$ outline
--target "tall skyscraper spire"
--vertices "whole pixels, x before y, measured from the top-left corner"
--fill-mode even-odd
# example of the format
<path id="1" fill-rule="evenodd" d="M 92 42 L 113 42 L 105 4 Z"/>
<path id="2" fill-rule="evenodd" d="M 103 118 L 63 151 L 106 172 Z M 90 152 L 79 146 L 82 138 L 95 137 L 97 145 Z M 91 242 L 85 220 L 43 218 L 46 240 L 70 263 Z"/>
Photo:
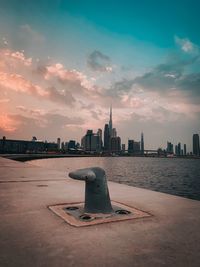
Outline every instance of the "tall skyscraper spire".
<path id="1" fill-rule="evenodd" d="M 113 130 L 112 121 L 112 105 L 111 103 L 110 110 L 110 116 L 109 125 L 109 129 L 110 137 L 112 137 L 112 128 Z"/>

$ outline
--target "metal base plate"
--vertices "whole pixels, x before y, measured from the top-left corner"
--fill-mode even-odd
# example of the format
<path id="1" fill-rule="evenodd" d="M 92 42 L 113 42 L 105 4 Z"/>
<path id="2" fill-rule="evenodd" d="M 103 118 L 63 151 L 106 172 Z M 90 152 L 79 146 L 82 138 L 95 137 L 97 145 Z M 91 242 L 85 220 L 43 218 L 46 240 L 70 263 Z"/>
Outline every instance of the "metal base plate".
<path id="1" fill-rule="evenodd" d="M 152 216 L 152 215 L 148 213 L 138 209 L 126 205 L 115 201 L 112 201 L 113 213 L 109 214 L 97 213 L 85 213 L 84 210 L 84 203 L 72 203 L 52 205 L 48 207 L 48 208 L 65 221 L 71 225 L 77 227 L 88 226 L 105 223 L 136 219 L 148 217 Z"/>

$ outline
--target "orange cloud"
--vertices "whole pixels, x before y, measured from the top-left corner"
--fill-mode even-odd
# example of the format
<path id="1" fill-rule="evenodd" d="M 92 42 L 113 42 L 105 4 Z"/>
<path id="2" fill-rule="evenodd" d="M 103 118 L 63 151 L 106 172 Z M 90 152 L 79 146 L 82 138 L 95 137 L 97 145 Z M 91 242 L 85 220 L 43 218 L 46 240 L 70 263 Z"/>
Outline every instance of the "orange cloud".
<path id="1" fill-rule="evenodd" d="M 15 132 L 20 124 L 21 124 L 20 122 L 15 120 L 7 114 L 0 114 L 0 129 L 6 132 Z"/>

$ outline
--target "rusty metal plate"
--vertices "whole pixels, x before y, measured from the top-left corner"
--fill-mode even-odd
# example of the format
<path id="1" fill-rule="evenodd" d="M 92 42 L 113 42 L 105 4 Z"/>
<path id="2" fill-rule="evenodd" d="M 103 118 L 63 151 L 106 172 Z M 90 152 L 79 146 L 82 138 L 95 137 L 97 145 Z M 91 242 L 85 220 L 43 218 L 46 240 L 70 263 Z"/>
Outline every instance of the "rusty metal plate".
<path id="1" fill-rule="evenodd" d="M 49 209 L 69 224 L 76 227 L 89 226 L 105 223 L 115 222 L 120 221 L 137 219 L 144 218 L 152 216 L 150 213 L 140 210 L 134 207 L 131 207 L 121 203 L 115 201 L 111 201 L 114 212 L 110 214 L 94 213 L 85 213 L 84 210 L 84 203 L 65 203 L 48 206 Z"/>

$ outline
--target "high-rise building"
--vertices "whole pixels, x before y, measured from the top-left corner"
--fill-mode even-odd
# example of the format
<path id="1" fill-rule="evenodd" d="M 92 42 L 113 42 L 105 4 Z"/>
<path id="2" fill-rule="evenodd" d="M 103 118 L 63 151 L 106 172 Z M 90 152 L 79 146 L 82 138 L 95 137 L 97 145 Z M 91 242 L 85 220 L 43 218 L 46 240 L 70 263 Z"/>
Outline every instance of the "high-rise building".
<path id="1" fill-rule="evenodd" d="M 126 148 L 124 143 L 123 145 L 122 143 L 122 151 L 125 152 L 125 148 Z"/>
<path id="2" fill-rule="evenodd" d="M 87 130 L 87 132 L 85 136 L 84 135 L 81 141 L 81 144 L 84 150 L 87 151 L 99 152 L 100 150 L 100 138 L 99 134 L 93 133 L 93 130 Z"/>
<path id="3" fill-rule="evenodd" d="M 121 151 L 121 138 L 119 137 L 111 137 L 111 152 L 117 153 Z"/>
<path id="4" fill-rule="evenodd" d="M 177 155 L 179 155 L 180 157 L 181 153 L 181 143 L 179 142 L 177 146 Z"/>
<path id="5" fill-rule="evenodd" d="M 134 153 L 137 153 L 135 154 L 140 153 L 140 142 L 138 142 L 134 141 L 133 148 Z"/>
<path id="6" fill-rule="evenodd" d="M 199 135 L 197 134 L 193 134 L 193 154 L 197 156 L 200 155 L 200 151 L 199 140 Z"/>
<path id="7" fill-rule="evenodd" d="M 117 137 L 117 133 L 116 128 L 113 128 L 112 131 L 112 136 L 110 137 Z"/>
<path id="8" fill-rule="evenodd" d="M 97 135 L 99 135 L 100 149 L 101 151 L 103 146 L 102 135 L 102 129 L 99 128 L 97 132 Z"/>
<path id="9" fill-rule="evenodd" d="M 187 154 L 186 145 L 185 143 L 184 145 L 184 155 L 186 155 Z"/>
<path id="10" fill-rule="evenodd" d="M 61 139 L 59 138 L 57 138 L 57 141 L 58 151 L 61 147 Z"/>
<path id="11" fill-rule="evenodd" d="M 128 140 L 128 153 L 133 153 L 134 151 L 134 140 Z"/>
<path id="12" fill-rule="evenodd" d="M 110 139 L 112 136 L 112 128 L 113 130 L 112 126 L 113 128 L 112 123 L 112 104 L 110 108 L 110 113 L 109 126 L 109 131 Z"/>
<path id="13" fill-rule="evenodd" d="M 172 154 L 174 153 L 173 148 L 173 144 L 171 142 L 167 142 L 167 150 L 166 148 L 167 153 Z"/>
<path id="14" fill-rule="evenodd" d="M 110 135 L 109 128 L 108 124 L 105 124 L 104 131 L 104 151 L 109 151 L 110 149 Z"/>
<path id="15" fill-rule="evenodd" d="M 141 154 L 144 154 L 144 135 L 142 131 L 141 136 Z"/>

